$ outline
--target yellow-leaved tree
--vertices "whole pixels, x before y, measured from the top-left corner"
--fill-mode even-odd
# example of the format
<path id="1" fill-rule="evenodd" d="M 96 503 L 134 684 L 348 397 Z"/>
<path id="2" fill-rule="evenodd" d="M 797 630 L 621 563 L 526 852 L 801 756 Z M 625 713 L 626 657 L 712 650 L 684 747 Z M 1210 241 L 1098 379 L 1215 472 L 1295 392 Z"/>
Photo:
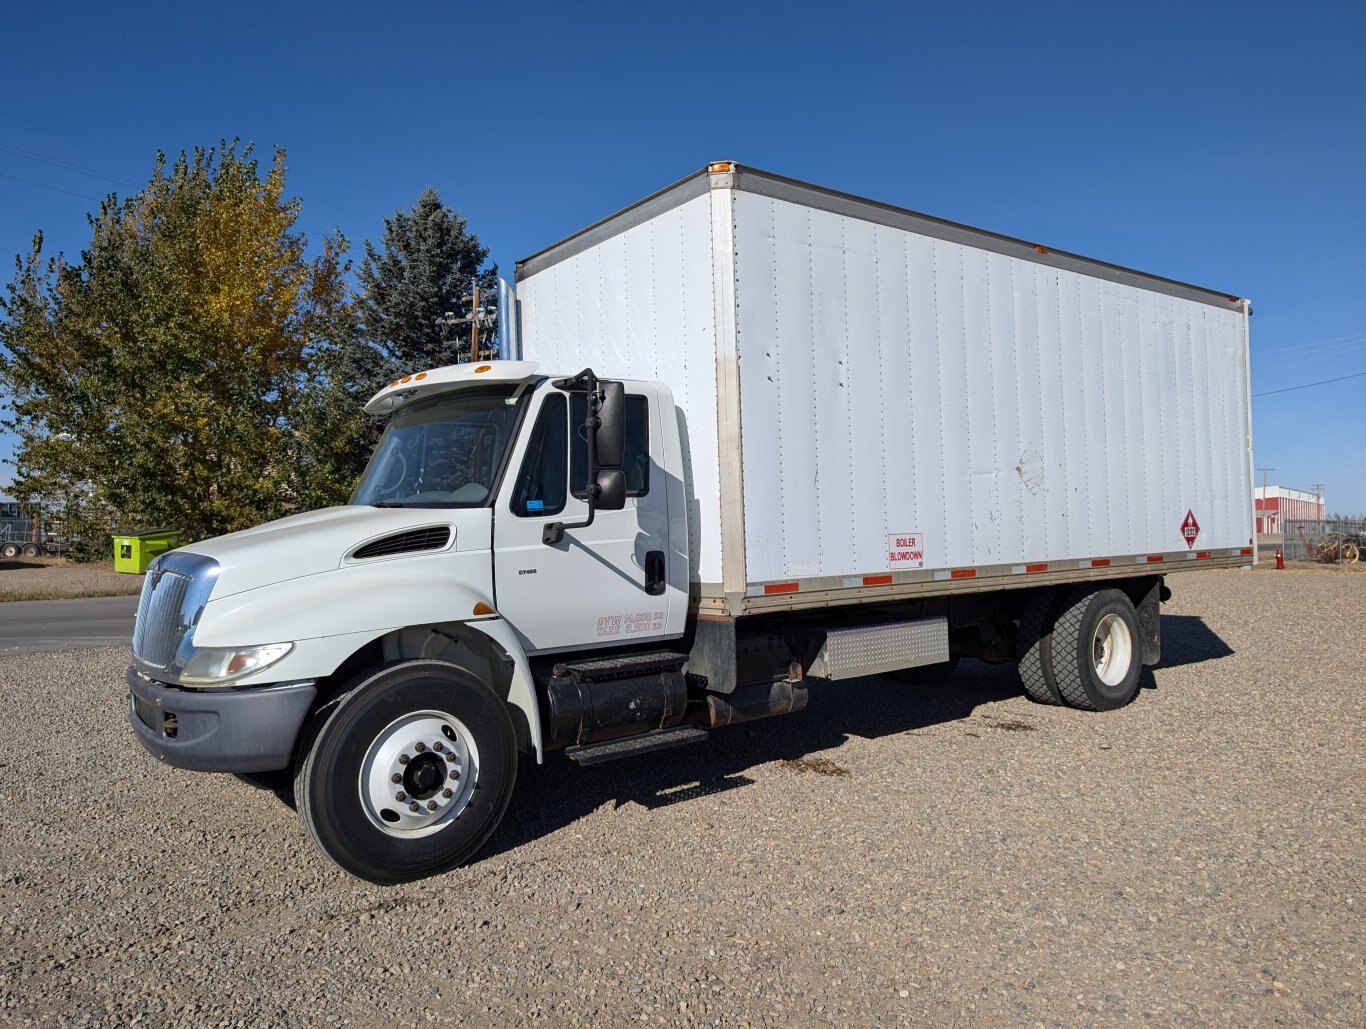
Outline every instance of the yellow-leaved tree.
<path id="1" fill-rule="evenodd" d="M 167 160 L 159 154 L 150 183 L 131 198 L 107 197 L 91 220 L 92 239 L 77 265 L 43 257 L 40 235 L 0 303 L 0 378 L 11 396 L 10 428 L 18 434 L 14 491 L 19 499 L 67 508 L 70 530 L 104 551 L 109 528 L 176 527 L 192 539 L 245 528 L 288 509 L 299 455 L 291 417 L 311 366 L 331 345 L 334 328 L 346 321 L 345 239 L 330 234 L 311 258 L 296 221 L 301 203 L 285 195 L 285 154 L 277 148 L 266 170 L 236 141 Z"/>

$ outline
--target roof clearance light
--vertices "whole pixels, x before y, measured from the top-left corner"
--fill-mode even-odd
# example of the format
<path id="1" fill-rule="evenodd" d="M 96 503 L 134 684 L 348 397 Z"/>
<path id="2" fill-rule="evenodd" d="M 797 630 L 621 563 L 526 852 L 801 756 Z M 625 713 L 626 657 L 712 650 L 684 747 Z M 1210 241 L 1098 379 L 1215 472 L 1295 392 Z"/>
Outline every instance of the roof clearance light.
<path id="1" fill-rule="evenodd" d="M 1033 249 L 1037 253 L 1042 254 L 1046 254 L 1049 252 L 1047 248 L 1041 245 L 1035 245 Z"/>
<path id="2" fill-rule="evenodd" d="M 734 169 L 734 163 L 729 161 L 721 161 L 708 164 L 708 171 L 715 174 L 732 172 Z"/>
<path id="3" fill-rule="evenodd" d="M 421 381 L 427 377 L 427 373 L 423 372 L 424 373 L 419 373 L 413 378 L 417 381 Z"/>
<path id="4" fill-rule="evenodd" d="M 400 382 L 405 384 L 412 380 L 412 376 L 408 375 L 403 377 Z"/>
<path id="5" fill-rule="evenodd" d="M 487 364 L 477 367 L 474 371 L 474 373 L 477 374 L 485 373 L 492 370 L 492 366 Z"/>

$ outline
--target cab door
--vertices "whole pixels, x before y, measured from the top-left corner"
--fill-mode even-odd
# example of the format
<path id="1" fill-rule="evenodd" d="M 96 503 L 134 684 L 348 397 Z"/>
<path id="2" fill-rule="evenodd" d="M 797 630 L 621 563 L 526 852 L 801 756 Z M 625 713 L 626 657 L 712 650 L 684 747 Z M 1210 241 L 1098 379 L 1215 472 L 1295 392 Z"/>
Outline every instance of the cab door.
<path id="1" fill-rule="evenodd" d="M 547 522 L 583 522 L 589 510 L 581 495 L 588 473 L 584 429 L 588 395 L 563 391 L 548 382 L 534 393 L 522 440 L 513 455 L 494 510 L 494 578 L 497 609 L 516 632 L 528 653 L 634 644 L 668 636 L 670 608 L 678 591 L 668 584 L 687 569 L 669 569 L 669 479 L 664 473 L 663 433 L 659 405 L 648 391 L 627 383 L 624 463 L 627 497 L 622 511 L 597 511 L 592 526 L 567 529 L 559 544 L 545 545 L 541 534 Z"/>

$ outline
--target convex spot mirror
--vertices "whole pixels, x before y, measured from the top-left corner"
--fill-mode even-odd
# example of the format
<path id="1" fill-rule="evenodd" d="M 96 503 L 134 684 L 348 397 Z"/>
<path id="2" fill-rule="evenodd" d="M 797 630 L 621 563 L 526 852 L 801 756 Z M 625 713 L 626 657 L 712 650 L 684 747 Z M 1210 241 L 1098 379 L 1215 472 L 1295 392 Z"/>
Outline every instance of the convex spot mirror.
<path id="1" fill-rule="evenodd" d="M 624 459 L 625 413 L 625 400 L 624 383 L 617 381 L 604 381 L 600 380 L 598 384 L 602 395 L 601 405 L 597 413 L 599 423 L 596 433 L 596 462 L 599 467 L 615 468 L 621 465 Z M 598 505 L 605 508 L 609 506 L 600 501 Z"/>
<path id="2" fill-rule="evenodd" d="M 624 508 L 626 497 L 626 487 L 624 473 L 620 468 L 607 469 L 598 469 L 596 475 L 597 495 L 594 507 L 600 510 L 620 510 Z"/>

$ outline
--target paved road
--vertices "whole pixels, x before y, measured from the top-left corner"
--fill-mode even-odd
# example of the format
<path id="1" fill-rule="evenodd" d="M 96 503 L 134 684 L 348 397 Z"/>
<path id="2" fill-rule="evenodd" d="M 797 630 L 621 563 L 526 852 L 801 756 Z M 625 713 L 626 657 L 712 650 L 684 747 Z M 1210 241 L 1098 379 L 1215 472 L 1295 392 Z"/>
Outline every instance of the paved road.
<path id="1" fill-rule="evenodd" d="M 25 601 L 0 604 L 0 654 L 28 653 L 127 644 L 131 638 L 138 601 L 137 595 L 48 601 Z"/>

